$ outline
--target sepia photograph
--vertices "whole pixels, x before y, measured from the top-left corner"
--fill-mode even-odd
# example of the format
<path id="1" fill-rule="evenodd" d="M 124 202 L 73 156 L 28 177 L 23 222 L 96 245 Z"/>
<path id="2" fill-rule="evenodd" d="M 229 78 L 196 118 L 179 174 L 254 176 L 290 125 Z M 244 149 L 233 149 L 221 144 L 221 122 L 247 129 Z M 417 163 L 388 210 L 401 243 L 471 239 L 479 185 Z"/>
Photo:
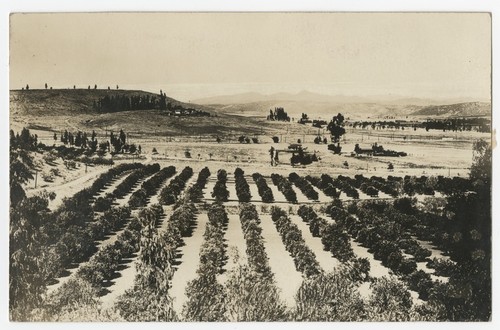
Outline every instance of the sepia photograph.
<path id="1" fill-rule="evenodd" d="M 488 12 L 74 12 L 17 12 L 9 13 L 8 123 L 9 127 L 8 258 L 8 317 L 11 322 L 183 322 L 489 322 L 492 318 L 492 152 L 494 145 L 492 113 L 492 15 Z"/>

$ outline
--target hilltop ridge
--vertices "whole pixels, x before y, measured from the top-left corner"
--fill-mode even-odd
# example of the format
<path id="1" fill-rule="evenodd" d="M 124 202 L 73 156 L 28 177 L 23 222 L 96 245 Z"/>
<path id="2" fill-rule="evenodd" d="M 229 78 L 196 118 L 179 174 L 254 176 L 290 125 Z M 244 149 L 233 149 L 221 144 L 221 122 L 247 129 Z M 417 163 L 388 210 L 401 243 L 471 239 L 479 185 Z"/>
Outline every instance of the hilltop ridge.
<path id="1" fill-rule="evenodd" d="M 28 90 L 10 90 L 10 111 L 11 115 L 43 115 L 47 116 L 54 115 L 67 115 L 72 113 L 85 114 L 98 113 L 94 107 L 94 103 L 107 96 L 114 97 L 119 97 L 126 96 L 130 97 L 139 96 L 159 97 L 161 95 L 140 90 L 102 89 L 32 89 Z M 179 105 L 185 107 L 194 107 L 201 109 L 206 107 L 181 102 L 170 97 L 166 96 L 166 102 L 169 102 L 173 106 Z"/>

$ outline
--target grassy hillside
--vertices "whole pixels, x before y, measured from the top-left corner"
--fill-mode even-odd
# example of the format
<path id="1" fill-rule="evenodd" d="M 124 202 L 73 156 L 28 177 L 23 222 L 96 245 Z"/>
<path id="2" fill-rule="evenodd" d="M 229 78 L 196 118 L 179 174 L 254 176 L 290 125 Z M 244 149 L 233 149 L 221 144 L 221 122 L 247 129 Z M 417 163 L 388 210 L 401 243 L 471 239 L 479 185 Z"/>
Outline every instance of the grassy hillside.
<path id="1" fill-rule="evenodd" d="M 122 128 L 128 132 L 133 132 L 141 134 L 153 134 L 162 136 L 185 135 L 218 135 L 223 136 L 240 134 L 251 135 L 263 132 L 275 131 L 280 129 L 280 124 L 265 121 L 265 115 L 261 118 L 246 118 L 238 115 L 238 111 L 225 114 L 217 107 L 210 107 L 183 103 L 167 97 L 167 102 L 171 102 L 173 106 L 180 105 L 186 108 L 193 108 L 210 112 L 212 117 L 183 117 L 167 116 L 159 110 L 133 110 L 109 113 L 99 113 L 93 108 L 93 103 L 106 95 L 117 96 L 156 95 L 142 91 L 116 90 L 58 89 L 60 90 L 15 90 L 10 92 L 10 126 L 15 131 L 19 131 L 24 127 L 44 131 L 81 130 L 85 131 L 96 130 L 118 130 Z"/>
<path id="2" fill-rule="evenodd" d="M 446 105 L 432 106 L 425 107 L 411 114 L 413 115 L 420 116 L 442 116 L 446 117 L 453 116 L 471 116 L 478 115 L 478 116 L 491 114 L 491 104 L 484 102 L 465 102 L 467 103 L 462 103 Z"/>
<path id="3" fill-rule="evenodd" d="M 11 115 L 41 115 L 45 116 L 60 115 L 97 113 L 92 104 L 107 95 L 111 97 L 146 95 L 159 97 L 159 95 L 147 92 L 135 90 L 79 89 L 55 89 L 51 90 L 39 89 L 33 90 L 12 90 L 10 93 L 10 111 Z M 183 103 L 168 97 L 166 101 L 172 103 L 173 106 L 177 105 L 181 105 L 185 107 L 191 107 L 194 105 Z"/>

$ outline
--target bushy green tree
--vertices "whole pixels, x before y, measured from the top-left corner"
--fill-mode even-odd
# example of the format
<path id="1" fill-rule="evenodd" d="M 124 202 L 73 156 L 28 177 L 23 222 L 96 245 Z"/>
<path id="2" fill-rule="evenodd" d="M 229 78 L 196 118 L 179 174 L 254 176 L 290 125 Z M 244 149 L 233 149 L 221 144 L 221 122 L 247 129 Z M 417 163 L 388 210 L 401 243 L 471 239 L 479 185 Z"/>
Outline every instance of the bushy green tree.
<path id="1" fill-rule="evenodd" d="M 382 277 L 375 280 L 370 287 L 372 291 L 368 303 L 368 319 L 376 321 L 407 321 L 411 320 L 410 312 L 413 304 L 411 296 L 406 286 L 401 282 L 395 278 Z"/>
<path id="2" fill-rule="evenodd" d="M 360 321 L 365 319 L 365 304 L 358 290 L 356 283 L 349 279 L 347 275 L 349 271 L 347 267 L 330 273 L 323 274 L 304 280 L 297 292 L 295 299 L 296 303 L 296 307 L 292 312 L 293 319 L 297 321 Z"/>
<path id="3" fill-rule="evenodd" d="M 226 317 L 228 321 L 285 321 L 287 318 L 287 311 L 286 306 L 280 298 L 279 292 L 272 279 L 261 275 L 246 265 L 240 265 L 231 270 L 225 283 L 224 287 L 226 291 Z"/>

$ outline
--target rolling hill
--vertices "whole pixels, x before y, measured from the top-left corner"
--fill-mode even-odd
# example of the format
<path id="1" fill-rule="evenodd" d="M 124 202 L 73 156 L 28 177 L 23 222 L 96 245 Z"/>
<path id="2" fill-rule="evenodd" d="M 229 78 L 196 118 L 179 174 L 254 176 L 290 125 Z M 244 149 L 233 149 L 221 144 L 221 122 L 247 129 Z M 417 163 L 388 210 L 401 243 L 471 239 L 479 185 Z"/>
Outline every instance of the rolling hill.
<path id="1" fill-rule="evenodd" d="M 260 118 L 243 118 L 236 112 L 232 114 L 221 111 L 219 107 L 211 107 L 189 103 L 184 103 L 168 97 L 167 99 L 173 106 L 180 105 L 185 108 L 192 108 L 209 112 L 211 117 L 185 116 L 169 116 L 159 109 L 133 110 L 100 113 L 93 106 L 94 102 L 106 96 L 129 96 L 146 95 L 159 97 L 159 95 L 147 92 L 135 90 L 69 89 L 39 90 L 14 90 L 10 92 L 10 127 L 15 131 L 19 131 L 24 127 L 36 130 L 58 132 L 66 129 L 87 131 L 92 130 L 115 130 L 123 129 L 129 132 L 169 136 L 176 135 L 211 135 L 256 134 L 264 130 L 273 129 L 273 123 L 267 122 L 264 117 Z"/>
<path id="2" fill-rule="evenodd" d="M 282 129 L 282 123 L 270 122 L 266 120 L 269 110 L 279 106 L 284 107 L 291 117 L 298 118 L 304 112 L 314 119 L 320 118 L 327 120 L 339 112 L 352 119 L 381 118 L 385 116 L 403 116 L 438 117 L 484 115 L 490 114 L 491 104 L 484 102 L 474 102 L 426 106 L 371 103 L 334 103 L 323 101 L 307 101 L 312 95 L 306 92 L 291 101 L 261 101 L 220 105 L 202 105 L 182 103 L 167 96 L 167 102 L 187 108 L 191 107 L 211 113 L 212 117 L 167 116 L 159 110 L 134 110 L 100 113 L 93 106 L 94 102 L 106 96 L 129 96 L 146 95 L 159 97 L 155 94 L 136 90 L 98 90 L 76 89 L 61 89 L 57 90 L 15 90 L 10 92 L 10 125 L 16 132 L 25 127 L 49 131 L 60 131 L 65 129 L 80 130 L 118 130 L 122 128 L 128 131 L 147 134 L 153 132 L 159 135 L 214 135 L 257 134 L 262 131 L 273 132 Z M 252 98 L 252 94 L 247 94 L 247 98 Z"/>
<path id="3" fill-rule="evenodd" d="M 461 103 L 445 105 L 431 106 L 424 107 L 412 113 L 411 115 L 418 116 L 429 116 L 450 117 L 473 116 L 484 116 L 491 115 L 491 104 L 486 102 L 467 102 L 465 103 Z"/>
<path id="4" fill-rule="evenodd" d="M 140 95 L 154 97 L 159 97 L 158 94 L 136 90 L 118 90 L 96 89 L 34 89 L 30 90 L 10 90 L 10 115 L 56 115 L 79 114 L 86 114 L 97 113 L 92 104 L 105 96 L 116 97 L 126 96 L 130 97 Z M 181 102 L 172 98 L 166 97 L 166 101 L 171 103 L 173 106 L 178 105 L 185 107 L 195 107 L 201 109 L 206 107 Z"/>

